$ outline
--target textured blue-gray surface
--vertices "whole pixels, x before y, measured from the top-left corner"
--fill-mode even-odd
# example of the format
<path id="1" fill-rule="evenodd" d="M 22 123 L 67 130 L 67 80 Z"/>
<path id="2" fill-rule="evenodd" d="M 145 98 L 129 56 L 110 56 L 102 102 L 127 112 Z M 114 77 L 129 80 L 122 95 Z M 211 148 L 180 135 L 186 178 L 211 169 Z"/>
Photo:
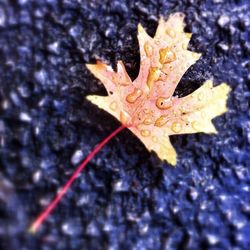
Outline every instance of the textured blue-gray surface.
<path id="1" fill-rule="evenodd" d="M 104 0 L 81 1 L 67 0 L 1 0 L 0 5 L 0 248 L 4 250 L 106 249 L 111 250 L 205 249 L 214 250 L 222 249 L 233 250 L 250 249 L 250 118 L 249 107 L 250 89 L 250 5 L 248 0 L 170 0 L 131 1 L 119 0 L 110 1 Z M 119 125 L 111 116 L 87 102 L 85 96 L 91 93 L 106 95 L 104 89 L 86 69 L 85 64 L 100 59 L 114 65 L 119 58 L 123 60 L 130 75 L 135 79 L 139 66 L 139 55 L 136 31 L 139 21 L 153 36 L 160 14 L 166 19 L 169 14 L 180 10 L 186 14 L 187 31 L 194 33 L 189 49 L 203 54 L 202 58 L 184 76 L 175 93 L 183 96 L 198 88 L 206 79 L 214 77 L 215 83 L 226 82 L 233 88 L 228 103 L 229 110 L 226 114 L 215 119 L 214 123 L 219 133 L 213 136 L 202 134 L 176 136 L 171 138 L 179 156 L 177 167 L 173 169 L 150 152 L 128 131 L 124 131 L 109 143 L 88 165 L 54 212 L 35 236 L 27 233 L 28 225 L 48 203 L 73 172 L 77 165 L 95 145 Z"/>

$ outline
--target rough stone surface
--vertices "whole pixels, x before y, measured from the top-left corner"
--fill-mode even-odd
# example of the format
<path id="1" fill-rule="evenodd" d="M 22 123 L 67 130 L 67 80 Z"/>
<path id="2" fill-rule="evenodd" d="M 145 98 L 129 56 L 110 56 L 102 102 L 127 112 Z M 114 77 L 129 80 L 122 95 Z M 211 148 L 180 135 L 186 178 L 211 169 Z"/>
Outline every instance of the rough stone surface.
<path id="1" fill-rule="evenodd" d="M 250 5 L 248 0 L 182 0 L 151 0 L 147 1 L 113 0 L 92 1 L 60 0 L 1 0 L 0 5 L 0 205 L 0 250 L 51 250 L 98 249 L 119 250 L 125 249 L 138 250 L 176 249 L 205 250 L 230 249 L 234 250 L 249 249 L 250 241 L 250 115 L 249 107 L 250 86 Z M 228 103 L 229 112 L 213 121 L 219 133 L 212 136 L 203 134 L 176 136 L 171 138 L 179 154 L 179 160 L 176 168 L 172 168 L 147 151 L 141 143 L 128 131 L 124 131 L 109 143 L 91 162 L 76 181 L 61 203 L 36 235 L 27 234 L 27 228 L 31 222 L 48 203 L 73 172 L 77 163 L 87 155 L 91 148 L 120 125 L 111 116 L 87 102 L 84 97 L 89 94 L 105 94 L 104 88 L 87 70 L 84 64 L 100 59 L 114 65 L 119 58 L 123 60 L 131 77 L 135 79 L 139 68 L 139 58 L 136 28 L 139 21 L 153 36 L 160 14 L 165 18 L 176 10 L 186 13 L 187 31 L 194 33 L 189 49 L 203 53 L 202 58 L 184 76 L 175 94 L 183 96 L 198 88 L 203 81 L 213 76 L 216 83 L 227 82 L 232 88 Z"/>

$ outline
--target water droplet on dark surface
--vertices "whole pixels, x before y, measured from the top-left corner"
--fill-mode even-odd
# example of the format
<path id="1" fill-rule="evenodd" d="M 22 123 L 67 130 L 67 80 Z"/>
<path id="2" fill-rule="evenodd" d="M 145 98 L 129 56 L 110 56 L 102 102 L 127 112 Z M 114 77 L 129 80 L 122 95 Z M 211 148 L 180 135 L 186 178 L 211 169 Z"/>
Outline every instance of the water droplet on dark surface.
<path id="1" fill-rule="evenodd" d="M 26 122 L 31 122 L 32 121 L 32 117 L 29 117 L 31 116 L 27 113 L 23 112 L 21 112 L 19 116 L 21 121 Z"/>
<path id="2" fill-rule="evenodd" d="M 93 221 L 94 222 L 92 222 L 87 226 L 86 231 L 87 234 L 93 236 L 98 236 L 100 232 L 99 233 L 99 228 L 97 224 Z"/>
<path id="3" fill-rule="evenodd" d="M 84 156 L 82 150 L 76 150 L 72 156 L 71 159 L 71 163 L 74 165 L 78 164 L 82 161 Z"/>
<path id="4" fill-rule="evenodd" d="M 224 28 L 230 21 L 230 17 L 226 15 L 225 16 L 224 14 L 220 16 L 218 20 L 218 23 L 221 28 Z"/>
<path id="5" fill-rule="evenodd" d="M 49 51 L 50 51 L 56 54 L 59 54 L 59 44 L 56 40 L 56 42 L 54 42 L 48 45 L 48 47 Z"/>
<path id="6" fill-rule="evenodd" d="M 61 228 L 63 233 L 69 236 L 74 236 L 72 235 L 76 236 L 82 233 L 81 231 L 82 231 L 81 221 L 77 219 L 70 219 L 72 220 L 68 220 L 62 224 Z"/>
<path id="7" fill-rule="evenodd" d="M 113 188 L 115 192 L 117 192 L 128 191 L 128 187 L 127 183 L 123 180 L 119 179 L 121 180 L 116 180 L 113 184 Z"/>
<path id="8" fill-rule="evenodd" d="M 35 77 L 36 80 L 43 85 L 45 84 L 47 79 L 47 75 L 46 71 L 42 70 L 38 71 L 37 71 L 34 73 Z"/>

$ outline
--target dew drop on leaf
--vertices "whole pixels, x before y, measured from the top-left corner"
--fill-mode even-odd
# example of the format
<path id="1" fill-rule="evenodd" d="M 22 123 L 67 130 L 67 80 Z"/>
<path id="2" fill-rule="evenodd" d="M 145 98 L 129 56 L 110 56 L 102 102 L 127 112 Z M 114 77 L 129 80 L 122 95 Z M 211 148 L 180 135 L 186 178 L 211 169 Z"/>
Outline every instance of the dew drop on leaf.
<path id="1" fill-rule="evenodd" d="M 133 92 L 128 95 L 127 94 L 126 101 L 130 103 L 135 103 L 138 98 L 142 95 L 142 90 L 137 88 L 135 88 Z"/>
<path id="2" fill-rule="evenodd" d="M 170 98 L 159 97 L 156 101 L 156 104 L 157 108 L 162 109 L 168 109 L 172 106 L 172 102 Z"/>
<path id="3" fill-rule="evenodd" d="M 143 124 L 148 125 L 152 124 L 153 122 L 154 121 L 150 118 L 145 118 L 145 121 L 144 119 Z"/>
<path id="4" fill-rule="evenodd" d="M 191 124 L 193 129 L 196 129 L 194 130 L 199 131 L 200 127 L 200 123 L 196 121 L 193 121 Z"/>
<path id="5" fill-rule="evenodd" d="M 159 52 L 160 56 L 160 63 L 163 64 L 169 63 L 175 61 L 176 57 L 175 53 L 169 48 L 167 47 L 163 49 L 162 48 Z"/>
<path id="6" fill-rule="evenodd" d="M 179 122 L 174 122 L 173 124 L 172 122 L 171 130 L 176 133 L 180 133 L 180 132 L 182 129 L 182 124 Z"/>
<path id="7" fill-rule="evenodd" d="M 165 115 L 160 116 L 157 120 L 156 120 L 154 125 L 157 127 L 161 127 L 165 125 L 167 122 L 167 116 Z"/>
<path id="8" fill-rule="evenodd" d="M 112 101 L 110 105 L 110 109 L 114 111 L 117 109 L 117 103 L 114 101 Z"/>
<path id="9" fill-rule="evenodd" d="M 151 45 L 150 46 L 149 42 L 146 42 L 144 45 L 144 49 L 147 56 L 147 57 L 151 57 L 153 54 L 153 49 Z"/>
<path id="10" fill-rule="evenodd" d="M 150 131 L 148 130 L 141 130 L 141 132 L 140 132 L 143 137 L 147 137 L 150 136 Z"/>
<path id="11" fill-rule="evenodd" d="M 166 30 L 166 34 L 170 36 L 171 38 L 175 38 L 176 35 L 174 30 L 168 29 L 170 30 Z"/>

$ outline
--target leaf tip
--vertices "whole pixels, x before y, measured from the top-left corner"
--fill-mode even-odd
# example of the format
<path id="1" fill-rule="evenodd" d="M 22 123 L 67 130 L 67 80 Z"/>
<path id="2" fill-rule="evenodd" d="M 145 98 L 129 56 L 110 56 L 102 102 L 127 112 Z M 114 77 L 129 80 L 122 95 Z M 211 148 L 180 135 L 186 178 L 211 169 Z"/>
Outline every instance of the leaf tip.
<path id="1" fill-rule="evenodd" d="M 158 152 L 157 153 L 160 159 L 163 160 L 167 161 L 171 166 L 175 167 L 177 162 L 177 154 L 174 148 L 172 146 L 168 148 L 166 147 L 164 147 Z"/>
<path id="2" fill-rule="evenodd" d="M 94 71 L 95 73 L 96 68 L 96 64 L 85 64 L 86 68 L 93 74 Z"/>

